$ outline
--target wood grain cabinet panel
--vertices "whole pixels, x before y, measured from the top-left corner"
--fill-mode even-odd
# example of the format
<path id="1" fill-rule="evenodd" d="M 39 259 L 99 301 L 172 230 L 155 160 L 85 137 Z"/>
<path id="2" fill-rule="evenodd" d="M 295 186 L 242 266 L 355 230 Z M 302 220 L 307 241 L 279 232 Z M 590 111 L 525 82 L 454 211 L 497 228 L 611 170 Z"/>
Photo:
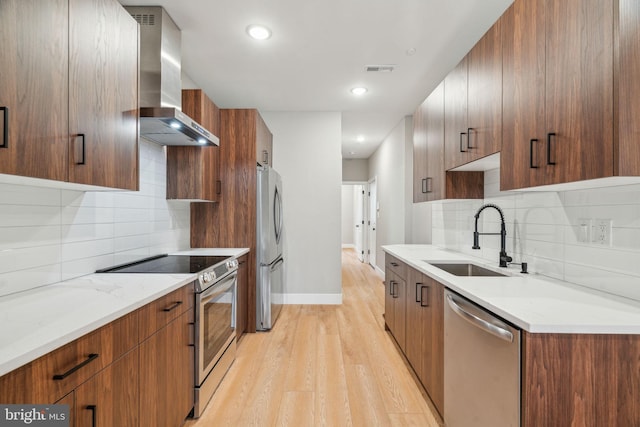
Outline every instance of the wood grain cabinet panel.
<path id="1" fill-rule="evenodd" d="M 69 39 L 68 22 L 68 0 L 55 0 L 44 2 L 37 0 L 2 0 L 0 4 L 0 37 L 2 44 L 0 51 L 0 126 L 0 173 L 64 181 L 68 180 L 68 153 L 69 141 L 68 108 L 69 63 L 68 46 Z M 27 17 L 29 22 L 23 22 Z"/>
<path id="2" fill-rule="evenodd" d="M 640 425 L 640 335 L 534 334 L 524 332 L 522 350 L 522 427 L 565 426 L 596 427 L 605 426 L 636 426 Z"/>
<path id="3" fill-rule="evenodd" d="M 0 172 L 9 174 L 99 186 L 138 190 L 138 25 L 115 0 L 56 0 L 45 3 L 31 0 L 7 0 L 0 3 L 0 34 L 3 41 L 0 59 Z"/>
<path id="4" fill-rule="evenodd" d="M 167 146 L 167 199 L 187 199 L 217 202 L 221 193 L 220 168 L 219 154 L 220 148 L 216 146 L 199 147 L 183 146 Z M 201 124 L 215 135 L 220 135 L 220 110 L 206 95 L 202 90 L 182 90 L 182 111 Z"/>
<path id="5" fill-rule="evenodd" d="M 257 113 L 256 118 L 256 157 L 257 163 L 263 166 L 273 166 L 273 136 L 264 122 L 261 116 Z"/>
<path id="6" fill-rule="evenodd" d="M 70 57 L 69 66 L 69 129 L 71 140 L 69 151 L 69 182 L 135 190 L 139 188 L 138 169 L 138 24 L 116 0 L 69 0 L 70 31 L 69 40 Z"/>
<path id="7" fill-rule="evenodd" d="M 140 341 L 144 340 L 161 328 L 187 311 L 191 311 L 195 302 L 194 290 L 193 285 L 187 285 L 168 294 L 146 305 L 140 309 L 139 332 Z"/>
<path id="8" fill-rule="evenodd" d="M 484 194 L 484 174 L 480 172 L 473 172 L 445 171 L 445 83 L 441 82 L 418 108 L 414 115 L 414 202 L 448 199 L 463 199 L 482 198 Z"/>
<path id="9" fill-rule="evenodd" d="M 136 427 L 143 424 L 139 423 L 140 415 L 149 412 L 155 412 L 159 409 L 139 406 L 139 397 L 138 393 L 139 383 L 139 357 L 137 347 L 80 386 L 74 391 L 75 397 L 75 408 L 74 415 L 76 427 L 98 427 L 103 426 Z"/>
<path id="10" fill-rule="evenodd" d="M 237 298 L 236 321 L 236 335 L 238 339 L 246 332 L 247 328 L 248 300 L 248 274 L 249 270 L 247 262 L 249 258 L 247 254 L 245 254 L 238 259 L 239 263 L 237 282 Z"/>
<path id="11" fill-rule="evenodd" d="M 256 240 L 256 233 L 257 149 L 263 139 L 272 140 L 271 133 L 257 111 L 253 109 L 220 109 L 221 121 L 220 174 L 223 185 L 219 203 L 191 203 L 191 247 L 206 247 L 249 248 L 248 261 L 247 332 L 256 332 L 256 260 L 255 256 Z"/>
<path id="12" fill-rule="evenodd" d="M 467 146 L 468 142 L 467 98 L 468 76 L 468 60 L 466 56 L 454 69 L 449 72 L 445 78 L 445 171 L 467 163 L 468 159 L 468 150 Z"/>
<path id="13" fill-rule="evenodd" d="M 640 7 L 637 2 L 618 0 L 568 0 L 516 0 L 505 15 L 505 29 L 503 33 L 504 65 L 503 147 L 501 157 L 501 189 L 506 190 L 616 176 L 640 176 L 640 147 L 637 142 L 640 131 L 639 110 L 640 88 L 637 77 L 640 66 Z"/>
<path id="14" fill-rule="evenodd" d="M 140 408 L 140 426 L 174 427 L 182 425 L 193 407 L 194 401 L 194 361 L 192 329 L 190 325 L 193 320 L 193 311 L 187 311 L 154 334 L 140 345 L 140 391 Z"/>

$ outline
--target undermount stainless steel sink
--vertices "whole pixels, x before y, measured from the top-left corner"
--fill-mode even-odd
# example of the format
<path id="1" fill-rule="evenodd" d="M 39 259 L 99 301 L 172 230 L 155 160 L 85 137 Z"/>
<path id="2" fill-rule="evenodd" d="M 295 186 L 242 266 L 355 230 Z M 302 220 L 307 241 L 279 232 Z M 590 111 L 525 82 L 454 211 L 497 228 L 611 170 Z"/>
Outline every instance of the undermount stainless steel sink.
<path id="1" fill-rule="evenodd" d="M 458 276 L 482 276 L 489 277 L 491 276 L 496 277 L 503 276 L 507 276 L 507 275 L 479 266 L 475 264 L 467 263 L 429 263 L 433 266 L 443 270 L 453 275 Z"/>

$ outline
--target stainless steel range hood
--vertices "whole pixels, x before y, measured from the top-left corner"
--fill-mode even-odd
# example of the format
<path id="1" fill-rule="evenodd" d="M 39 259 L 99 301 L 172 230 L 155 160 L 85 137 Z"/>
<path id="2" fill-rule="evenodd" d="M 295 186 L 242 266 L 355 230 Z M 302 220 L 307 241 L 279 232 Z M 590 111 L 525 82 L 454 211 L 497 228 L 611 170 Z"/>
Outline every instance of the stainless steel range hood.
<path id="1" fill-rule="evenodd" d="M 181 111 L 182 88 L 181 75 L 181 34 L 178 27 L 162 7 L 128 6 L 124 8 L 140 23 L 140 136 L 162 145 L 198 146 L 205 145 L 219 145 L 219 138 Z"/>

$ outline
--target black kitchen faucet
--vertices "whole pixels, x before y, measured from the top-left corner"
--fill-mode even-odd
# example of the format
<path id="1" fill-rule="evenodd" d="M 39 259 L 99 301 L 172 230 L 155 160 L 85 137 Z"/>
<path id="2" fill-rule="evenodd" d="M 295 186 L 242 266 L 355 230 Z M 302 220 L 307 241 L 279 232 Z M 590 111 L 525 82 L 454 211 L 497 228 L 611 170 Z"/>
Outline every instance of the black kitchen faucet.
<path id="1" fill-rule="evenodd" d="M 473 236 L 474 238 L 472 249 L 480 249 L 479 242 L 479 235 L 501 235 L 501 247 L 499 257 L 499 267 L 507 267 L 507 264 L 512 261 L 512 257 L 508 256 L 506 252 L 506 229 L 504 217 L 502 210 L 496 204 L 485 204 L 479 209 L 475 215 L 475 228 Z M 495 208 L 499 213 L 501 220 L 501 229 L 500 233 L 478 233 L 478 220 L 482 211 L 487 208 Z"/>

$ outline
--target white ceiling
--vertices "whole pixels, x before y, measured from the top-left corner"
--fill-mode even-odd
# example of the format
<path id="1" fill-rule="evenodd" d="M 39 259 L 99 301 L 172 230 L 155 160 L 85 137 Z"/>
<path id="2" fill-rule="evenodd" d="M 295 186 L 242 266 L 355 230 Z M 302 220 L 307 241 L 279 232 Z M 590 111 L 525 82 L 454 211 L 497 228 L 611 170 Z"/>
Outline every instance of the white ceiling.
<path id="1" fill-rule="evenodd" d="M 263 111 L 342 111 L 342 149 L 344 158 L 368 158 L 403 116 L 410 114 L 466 53 L 510 4 L 511 0 L 120 0 L 123 5 L 162 5 L 182 31 L 182 69 L 220 108 L 256 108 Z M 244 30 L 251 24 L 265 24 L 274 34 L 268 41 L 257 41 L 249 38 Z M 366 73 L 365 66 L 374 64 L 393 64 L 397 67 L 390 73 Z M 370 92 L 358 98 L 349 91 L 356 86 L 366 86 Z M 356 141 L 357 135 L 365 136 L 364 144 Z M 408 49 L 415 49 L 415 54 L 407 55 Z"/>

